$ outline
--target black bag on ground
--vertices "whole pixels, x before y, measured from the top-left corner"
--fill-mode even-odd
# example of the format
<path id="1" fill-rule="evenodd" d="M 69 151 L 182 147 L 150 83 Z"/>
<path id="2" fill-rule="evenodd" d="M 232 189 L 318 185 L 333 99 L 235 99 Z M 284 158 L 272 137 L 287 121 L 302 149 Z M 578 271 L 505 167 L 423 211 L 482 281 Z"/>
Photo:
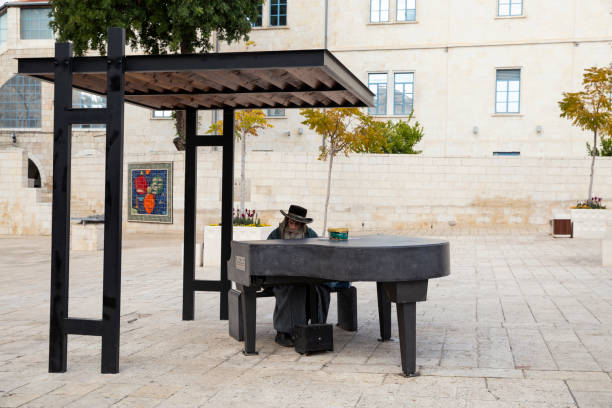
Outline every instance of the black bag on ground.
<path id="1" fill-rule="evenodd" d="M 329 351 L 333 351 L 333 326 L 330 324 L 312 324 L 310 325 L 299 325 L 295 327 L 294 334 L 294 343 L 296 352 L 303 354 L 309 354 L 314 352 Z"/>

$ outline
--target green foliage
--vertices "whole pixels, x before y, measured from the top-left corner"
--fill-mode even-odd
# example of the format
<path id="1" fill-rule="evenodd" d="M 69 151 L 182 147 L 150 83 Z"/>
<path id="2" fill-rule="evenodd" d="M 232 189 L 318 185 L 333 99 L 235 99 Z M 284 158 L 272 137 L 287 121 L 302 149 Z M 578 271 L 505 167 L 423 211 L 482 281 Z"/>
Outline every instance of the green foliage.
<path id="1" fill-rule="evenodd" d="M 602 156 L 606 157 L 612 156 L 612 137 L 605 136 L 600 138 L 601 146 L 602 147 L 593 149 L 588 141 L 586 142 L 587 154 L 590 156 Z"/>
<path id="2" fill-rule="evenodd" d="M 234 126 L 236 139 L 241 139 L 244 135 L 245 137 L 252 136 L 258 136 L 260 130 L 273 127 L 273 125 L 268 122 L 264 112 L 260 109 L 246 109 L 244 110 L 239 110 L 235 111 L 235 121 Z M 206 133 L 211 134 L 223 135 L 223 121 L 220 120 L 210 126 Z"/>
<path id="3" fill-rule="evenodd" d="M 250 22 L 256 18 L 258 6 L 263 0 L 98 0 L 94 1 L 72 0 L 51 0 L 51 26 L 61 41 L 71 41 L 76 55 L 82 55 L 89 49 L 95 49 L 105 56 L 107 29 L 111 27 L 124 27 L 126 31 L 126 40 L 132 48 L 141 48 L 146 54 L 187 53 L 194 53 L 212 50 L 214 43 L 213 31 L 217 33 L 220 40 L 230 42 L 242 39 L 248 40 L 248 33 L 251 28 Z"/>
<path id="4" fill-rule="evenodd" d="M 384 124 L 375 121 L 369 116 L 362 113 L 356 108 L 332 108 L 328 109 L 301 109 L 300 114 L 306 118 L 302 123 L 324 138 L 324 143 L 320 150 L 319 160 L 326 160 L 329 156 L 334 157 L 341 152 L 347 156 L 351 152 L 369 152 L 380 153 L 384 142 Z"/>
<path id="5" fill-rule="evenodd" d="M 612 137 L 612 101 L 610 97 L 612 84 L 612 67 L 592 67 L 585 70 L 583 77 L 583 90 L 578 92 L 563 92 L 563 99 L 558 103 L 561 110 L 560 116 L 571 120 L 573 125 L 579 128 L 593 133 L 593 145 L 587 144 L 588 153 L 592 157 L 588 196 L 587 202 L 592 201 L 592 193 L 595 159 L 600 153 L 597 147 L 599 135 L 602 142 L 602 154 L 605 147 L 607 154 L 609 149 L 609 139 L 604 142 L 605 136 Z"/>
<path id="6" fill-rule="evenodd" d="M 601 144 L 602 146 L 600 151 L 600 155 L 603 156 L 612 156 L 612 137 L 607 136 L 609 137 L 602 137 L 601 140 Z"/>
<path id="7" fill-rule="evenodd" d="M 599 68 L 593 67 L 585 70 L 583 78 L 583 91 L 577 92 L 563 92 L 563 99 L 558 103 L 561 110 L 560 116 L 571 120 L 573 125 L 583 130 L 611 135 L 609 133 L 612 129 L 612 103 L 610 99 L 610 95 L 612 82 L 612 68 L 608 67 Z"/>
<path id="8" fill-rule="evenodd" d="M 411 114 L 407 122 L 401 121 L 394 123 L 388 121 L 386 126 L 389 130 L 386 136 L 386 142 L 384 148 L 384 153 L 418 154 L 422 152 L 420 151 L 414 150 L 414 146 L 423 138 L 423 129 L 417 120 L 414 125 L 408 124 L 413 115 Z"/>
<path id="9" fill-rule="evenodd" d="M 412 113 L 407 121 L 401 121 L 396 122 L 388 121 L 384 122 L 374 120 L 372 117 L 364 115 L 359 131 L 363 133 L 362 137 L 355 138 L 352 144 L 352 150 L 361 153 L 411 154 L 419 154 L 421 151 L 414 150 L 414 146 L 423 138 L 423 127 L 417 122 L 413 125 L 408 124 L 412 117 Z"/>

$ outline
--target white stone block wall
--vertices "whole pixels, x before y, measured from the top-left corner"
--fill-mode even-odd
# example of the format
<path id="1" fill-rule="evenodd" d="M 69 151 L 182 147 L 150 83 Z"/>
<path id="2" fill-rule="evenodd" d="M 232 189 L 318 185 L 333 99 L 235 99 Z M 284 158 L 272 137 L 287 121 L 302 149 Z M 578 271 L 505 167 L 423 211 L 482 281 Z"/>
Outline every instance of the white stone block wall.
<path id="1" fill-rule="evenodd" d="M 51 234 L 51 202 L 44 202 L 41 198 L 41 190 L 36 188 L 29 188 L 27 183 L 28 167 L 28 154 L 22 149 L 10 147 L 8 148 L 0 149 L 0 234 L 19 235 L 36 235 L 40 234 L 47 235 Z"/>
<path id="2" fill-rule="evenodd" d="M 353 154 L 349 158 L 337 157 L 334 162 L 327 227 L 347 226 L 353 231 L 399 231 L 448 227 L 450 223 L 458 227 L 524 227 L 545 229 L 554 212 L 567 210 L 579 200 L 585 200 L 589 181 L 589 159 L 559 159 L 516 157 L 467 158 L 463 157 L 427 157 L 415 155 L 367 155 Z M 247 156 L 247 208 L 257 210 L 263 221 L 276 226 L 281 217 L 279 211 L 294 203 L 304 205 L 315 220 L 312 227 L 322 232 L 328 163 L 317 160 L 317 154 L 310 153 L 249 152 Z M 50 233 L 51 202 L 40 203 L 40 189 L 27 188 L 27 155 L 22 149 L 10 148 L 0 151 L 2 182 L 0 232 L 9 234 Z M 104 207 L 104 154 L 92 148 L 88 154 L 73 154 L 72 165 L 71 218 L 103 213 Z M 126 153 L 124 160 L 124 208 L 127 204 L 127 165 L 132 162 L 173 161 L 174 177 L 173 224 L 127 222 L 127 209 L 124 213 L 124 232 L 129 233 L 182 233 L 184 201 L 184 152 L 161 153 Z M 202 238 L 203 225 L 220 222 L 221 186 L 221 152 L 201 147 L 199 151 L 197 196 L 198 216 L 198 239 Z M 597 158 L 595 170 L 594 194 L 612 201 L 612 158 Z M 240 163 L 236 156 L 235 181 L 239 183 Z M 234 192 L 235 208 L 239 201 L 239 187 Z"/>

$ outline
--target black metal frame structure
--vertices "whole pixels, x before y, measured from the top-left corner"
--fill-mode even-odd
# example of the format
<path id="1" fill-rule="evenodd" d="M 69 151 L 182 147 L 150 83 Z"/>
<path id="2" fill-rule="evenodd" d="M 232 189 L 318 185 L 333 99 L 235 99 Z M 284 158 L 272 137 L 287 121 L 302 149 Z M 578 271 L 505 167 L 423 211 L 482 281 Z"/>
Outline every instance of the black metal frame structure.
<path id="1" fill-rule="evenodd" d="M 125 30 L 110 30 L 107 63 L 107 109 L 72 109 L 72 48 L 70 43 L 57 43 L 55 50 L 54 129 L 52 227 L 51 292 L 49 372 L 65 372 L 67 365 L 67 334 L 102 336 L 102 373 L 116 373 L 119 369 L 119 346 L 122 227 L 122 199 L 124 112 L 124 74 Z M 102 319 L 77 319 L 68 317 L 68 287 L 69 281 L 70 213 L 71 125 L 76 123 L 106 124 L 105 206 Z"/>
<path id="2" fill-rule="evenodd" d="M 234 109 L 285 107 L 360 107 L 373 106 L 373 94 L 329 52 L 324 50 L 189 55 L 125 56 L 125 31 L 121 28 L 110 28 L 108 32 L 108 55 L 104 57 L 73 57 L 71 43 L 56 43 L 54 58 L 22 58 L 18 60 L 18 73 L 54 82 L 54 134 L 49 364 L 49 372 L 65 372 L 67 368 L 67 335 L 92 335 L 102 337 L 101 373 L 119 373 L 119 347 L 121 291 L 122 201 L 124 128 L 124 101 L 152 109 L 186 110 L 186 124 L 184 244 L 182 320 L 194 320 L 194 297 L 196 291 L 220 292 L 220 319 L 228 319 L 228 292 L 232 284 L 227 278 L 227 264 L 231 252 L 234 156 Z M 70 217 L 71 125 L 78 124 L 106 124 L 105 207 L 102 319 L 85 319 L 68 317 Z M 220 280 L 195 280 L 196 197 L 197 146 L 223 146 L 221 262 Z M 197 136 L 197 109 L 223 109 L 223 136 Z M 107 108 L 77 109 L 72 107 L 72 88 L 107 96 Z"/>

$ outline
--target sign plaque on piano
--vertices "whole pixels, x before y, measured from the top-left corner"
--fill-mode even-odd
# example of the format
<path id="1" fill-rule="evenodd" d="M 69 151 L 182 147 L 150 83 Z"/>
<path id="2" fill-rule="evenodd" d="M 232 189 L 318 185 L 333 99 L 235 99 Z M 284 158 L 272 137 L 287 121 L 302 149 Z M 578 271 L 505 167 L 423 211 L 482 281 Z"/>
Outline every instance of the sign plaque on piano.
<path id="1" fill-rule="evenodd" d="M 426 301 L 428 279 L 450 275 L 449 243 L 444 240 L 387 235 L 371 235 L 351 238 L 345 241 L 331 240 L 324 238 L 315 238 L 292 240 L 231 241 L 231 258 L 228 263 L 228 278 L 235 283 L 241 299 L 242 325 L 244 329 L 244 354 L 256 354 L 255 342 L 256 291 L 266 286 L 304 282 L 339 281 L 376 281 L 377 289 L 381 340 L 388 340 L 391 336 L 391 302 L 396 302 L 402 369 L 405 375 L 416 375 L 416 302 Z"/>

